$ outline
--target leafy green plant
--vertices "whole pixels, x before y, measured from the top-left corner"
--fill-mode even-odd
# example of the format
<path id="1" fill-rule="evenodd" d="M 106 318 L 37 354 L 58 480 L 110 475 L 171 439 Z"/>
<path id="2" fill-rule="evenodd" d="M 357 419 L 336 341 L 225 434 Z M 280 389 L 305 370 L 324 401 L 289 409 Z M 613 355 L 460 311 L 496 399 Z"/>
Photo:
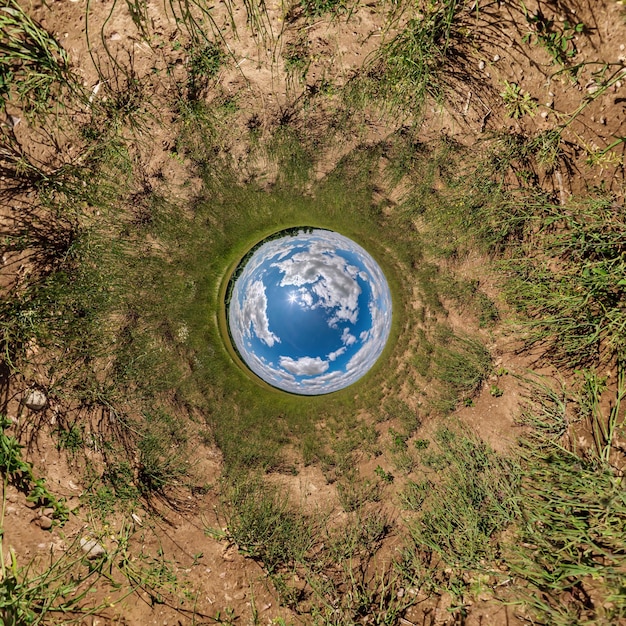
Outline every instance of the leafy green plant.
<path id="1" fill-rule="evenodd" d="M 564 21 L 561 28 L 556 28 L 554 20 L 546 18 L 540 9 L 531 14 L 527 11 L 526 7 L 522 4 L 526 20 L 532 30 L 523 37 L 524 43 L 530 43 L 534 40 L 536 44 L 542 46 L 551 56 L 553 63 L 563 66 L 567 65 L 572 58 L 576 56 L 577 50 L 574 39 L 576 35 L 585 32 L 585 25 L 581 23 L 572 24 L 568 20 Z"/>
<path id="2" fill-rule="evenodd" d="M 0 414 L 0 466 L 4 479 L 4 485 L 13 484 L 27 495 L 28 500 L 40 506 L 47 506 L 53 508 L 55 518 L 63 522 L 67 520 L 69 515 L 69 510 L 62 499 L 58 499 L 49 491 L 44 478 L 37 478 L 33 471 L 32 465 L 22 459 L 21 451 L 23 447 L 13 435 L 7 435 L 6 431 L 12 424 L 11 420 Z"/>
<path id="3" fill-rule="evenodd" d="M 537 107 L 537 103 L 528 92 L 522 90 L 518 83 L 510 82 L 504 80 L 504 90 L 499 94 L 502 98 L 508 115 L 517 120 L 525 115 L 533 116 Z"/>
<path id="4" fill-rule="evenodd" d="M 394 478 L 394 477 L 391 473 L 386 471 L 379 465 L 375 468 L 375 474 L 384 482 L 389 483 L 393 482 Z"/>
<path id="5" fill-rule="evenodd" d="M 500 387 L 496 385 L 492 385 L 490 388 L 489 392 L 493 397 L 497 398 L 501 397 L 504 393 L 504 392 Z"/>

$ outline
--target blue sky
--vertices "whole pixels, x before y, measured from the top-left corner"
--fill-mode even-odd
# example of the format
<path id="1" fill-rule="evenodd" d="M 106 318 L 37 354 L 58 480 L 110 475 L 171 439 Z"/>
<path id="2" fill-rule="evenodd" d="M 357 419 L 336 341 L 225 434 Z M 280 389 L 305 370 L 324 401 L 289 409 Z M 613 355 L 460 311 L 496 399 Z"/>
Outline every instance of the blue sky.
<path id="1" fill-rule="evenodd" d="M 290 392 L 311 395 L 336 391 L 356 381 L 370 369 L 384 348 L 391 327 L 391 298 L 386 280 L 379 266 L 365 250 L 349 239 L 331 231 L 315 230 L 272 240 L 257 248 L 234 285 L 228 317 L 232 337 L 237 349 L 252 371 L 272 385 Z"/>

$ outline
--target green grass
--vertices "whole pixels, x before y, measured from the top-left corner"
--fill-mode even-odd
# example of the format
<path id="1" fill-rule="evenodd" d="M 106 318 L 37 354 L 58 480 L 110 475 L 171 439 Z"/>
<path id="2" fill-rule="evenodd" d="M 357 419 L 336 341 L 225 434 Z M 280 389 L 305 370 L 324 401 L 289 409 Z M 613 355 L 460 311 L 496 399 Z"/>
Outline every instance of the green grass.
<path id="1" fill-rule="evenodd" d="M 303 560 L 305 554 L 313 545 L 312 527 L 310 522 L 288 503 L 285 495 L 254 477 L 244 477 L 227 486 L 224 496 L 227 505 L 223 510 L 228 536 L 244 554 L 261 562 L 270 575 L 282 570 L 291 568 L 297 562 Z"/>
<path id="2" fill-rule="evenodd" d="M 515 521 L 518 514 L 515 498 L 520 472 L 514 460 L 501 457 L 488 448 L 486 444 L 465 433 L 442 427 L 437 432 L 434 438 L 436 449 L 420 450 L 421 467 L 419 471 L 428 477 L 428 482 L 410 482 L 404 494 L 405 504 L 419 512 L 418 522 L 408 522 L 414 544 L 438 553 L 448 565 L 470 570 L 478 568 L 481 562 L 491 562 L 498 557 L 493 537 Z M 437 465 L 432 467 L 432 454 L 438 455 Z"/>
<path id="3" fill-rule="evenodd" d="M 514 540 L 508 547 L 507 561 L 513 573 L 528 583 L 528 590 L 521 596 L 542 623 L 565 624 L 618 623 L 626 614 L 626 599 L 622 574 L 626 559 L 623 548 L 626 537 L 625 510 L 626 503 L 620 477 L 610 460 L 622 455 L 605 439 L 577 452 L 578 442 L 569 443 L 567 419 L 576 414 L 603 429 L 615 419 L 599 407 L 605 395 L 613 396 L 612 413 L 624 395 L 624 382 L 621 376 L 617 391 L 610 392 L 586 376 L 578 401 L 570 395 L 567 401 L 563 389 L 554 391 L 541 381 L 529 384 L 530 399 L 524 417 L 524 423 L 531 427 L 527 437 L 522 443 L 522 461 L 524 472 L 519 499 L 522 517 Z M 591 604 L 588 597 L 599 593 L 602 601 Z"/>
<path id="4" fill-rule="evenodd" d="M 56 39 L 29 16 L 28 12 L 13 0 L 3 0 L 0 4 L 0 48 L 2 52 L 0 59 L 0 112 L 6 113 L 8 105 L 18 107 L 30 117 L 47 112 L 52 101 L 58 102 L 63 89 L 72 89 L 75 84 L 70 72 L 68 55 Z"/>
<path id="5" fill-rule="evenodd" d="M 362 77 L 356 83 L 357 91 L 391 111 L 405 110 L 420 116 L 429 97 L 439 104 L 443 103 L 447 90 L 446 82 L 451 78 L 448 72 L 452 58 L 459 53 L 455 49 L 460 33 L 458 15 L 464 6 L 462 0 L 447 0 L 442 3 L 421 3 L 414 8 L 418 14 L 409 18 L 398 33 L 380 47 L 369 60 Z"/>

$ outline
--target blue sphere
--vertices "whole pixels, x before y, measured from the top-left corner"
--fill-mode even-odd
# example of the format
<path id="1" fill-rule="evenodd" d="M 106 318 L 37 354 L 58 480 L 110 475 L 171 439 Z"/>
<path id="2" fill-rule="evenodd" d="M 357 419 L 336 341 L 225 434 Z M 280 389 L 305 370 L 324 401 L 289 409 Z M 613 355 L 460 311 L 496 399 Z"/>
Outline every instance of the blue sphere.
<path id="1" fill-rule="evenodd" d="M 231 339 L 241 358 L 252 371 L 272 386 L 291 393 L 306 395 L 326 394 L 344 388 L 362 377 L 373 365 L 382 352 L 390 333 L 392 308 L 390 291 L 386 280 L 378 264 L 364 249 L 353 241 L 335 232 L 321 229 L 291 229 L 266 240 L 244 258 L 231 279 L 227 316 Z"/>

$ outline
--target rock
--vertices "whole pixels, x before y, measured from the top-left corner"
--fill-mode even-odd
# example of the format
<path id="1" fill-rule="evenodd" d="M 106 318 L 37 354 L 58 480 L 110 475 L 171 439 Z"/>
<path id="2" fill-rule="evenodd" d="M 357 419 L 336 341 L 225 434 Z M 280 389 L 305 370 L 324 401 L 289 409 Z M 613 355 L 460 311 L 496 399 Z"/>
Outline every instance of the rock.
<path id="1" fill-rule="evenodd" d="M 236 547 L 231 545 L 226 545 L 222 552 L 222 560 L 229 562 L 233 562 L 236 557 L 237 551 Z"/>
<path id="2" fill-rule="evenodd" d="M 498 62 L 500 59 L 501 58 L 500 55 L 496 54 L 493 58 L 493 62 Z"/>
<path id="3" fill-rule="evenodd" d="M 481 60 L 478 64 L 478 68 L 481 72 L 482 71 L 485 69 L 486 65 L 485 61 Z"/>
<path id="4" fill-rule="evenodd" d="M 113 32 L 112 34 L 111 32 L 110 39 L 112 41 L 118 41 L 121 39 L 121 35 L 117 32 Z"/>
<path id="5" fill-rule="evenodd" d="M 34 411 L 38 411 L 43 409 L 47 406 L 48 400 L 44 393 L 36 389 L 32 389 L 27 391 L 24 401 L 26 407 Z"/>
<path id="6" fill-rule="evenodd" d="M 82 538 L 80 541 L 81 548 L 86 555 L 88 559 L 92 560 L 98 558 L 102 556 L 106 553 L 105 549 L 95 540 Z"/>
<path id="7" fill-rule="evenodd" d="M 46 516 L 43 516 L 38 519 L 38 524 L 42 530 L 49 530 L 52 526 L 53 522 L 50 518 Z"/>
<path id="8" fill-rule="evenodd" d="M 54 509 L 52 508 L 46 508 L 42 511 L 42 515 L 47 517 L 52 518 L 54 515 Z"/>

